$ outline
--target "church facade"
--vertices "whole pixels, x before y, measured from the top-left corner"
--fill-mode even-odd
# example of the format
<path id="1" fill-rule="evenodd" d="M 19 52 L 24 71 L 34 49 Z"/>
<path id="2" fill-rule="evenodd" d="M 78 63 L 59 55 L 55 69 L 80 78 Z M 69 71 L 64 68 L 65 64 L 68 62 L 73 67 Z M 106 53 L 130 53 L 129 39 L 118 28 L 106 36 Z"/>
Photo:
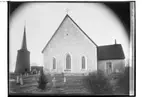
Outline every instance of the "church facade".
<path id="1" fill-rule="evenodd" d="M 73 20 L 69 15 L 66 15 L 65 17 L 58 28 L 54 34 L 48 42 L 42 51 L 44 60 L 44 69 L 48 70 L 49 72 L 56 73 L 63 73 L 61 72 L 68 73 L 85 73 L 96 70 L 100 68 L 107 68 L 102 65 L 98 65 L 104 63 L 106 64 L 105 60 L 114 60 L 114 59 L 114 57 L 118 59 L 115 59 L 116 60 L 121 60 L 121 62 L 124 61 L 124 53 L 121 57 L 117 57 L 115 56 L 111 59 L 112 58 L 105 59 L 104 60 L 102 56 L 102 59 L 98 58 L 102 55 L 104 48 L 103 51 L 101 46 L 99 50 L 99 47 L 93 41 Z M 117 44 L 116 44 L 114 45 L 119 45 Z M 123 65 L 120 66 L 123 67 Z M 118 48 L 121 49 L 117 46 Z M 120 44 L 119 46 L 121 46 Z M 121 52 L 123 52 L 122 50 Z"/>

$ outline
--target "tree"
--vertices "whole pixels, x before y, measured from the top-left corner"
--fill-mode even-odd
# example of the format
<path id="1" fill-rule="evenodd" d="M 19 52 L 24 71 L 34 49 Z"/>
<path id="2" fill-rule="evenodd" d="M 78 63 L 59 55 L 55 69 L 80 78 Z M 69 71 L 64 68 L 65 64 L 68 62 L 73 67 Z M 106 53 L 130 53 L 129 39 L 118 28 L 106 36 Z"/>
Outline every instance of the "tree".
<path id="1" fill-rule="evenodd" d="M 112 94 L 113 92 L 112 93 L 112 88 L 107 77 L 105 77 L 104 72 L 100 70 L 98 70 L 98 71 L 90 73 L 89 74 L 89 75 L 84 78 L 84 87 L 85 85 L 87 89 L 91 91 L 90 92 L 94 93 L 95 94 L 100 94 L 98 95 L 103 94 Z"/>
<path id="2" fill-rule="evenodd" d="M 43 90 L 45 89 L 48 82 L 48 80 L 46 76 L 43 71 L 43 68 L 40 73 L 40 75 L 38 83 L 39 84 L 38 87 L 39 88 Z"/>

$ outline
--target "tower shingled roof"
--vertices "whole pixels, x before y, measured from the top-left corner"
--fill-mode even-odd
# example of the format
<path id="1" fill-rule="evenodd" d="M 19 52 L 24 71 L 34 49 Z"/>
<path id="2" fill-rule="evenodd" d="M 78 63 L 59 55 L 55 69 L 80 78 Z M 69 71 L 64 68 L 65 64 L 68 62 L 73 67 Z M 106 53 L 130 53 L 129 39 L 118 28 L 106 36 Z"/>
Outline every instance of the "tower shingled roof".
<path id="1" fill-rule="evenodd" d="M 26 28 L 24 26 L 24 31 L 23 38 L 22 45 L 21 49 L 27 49 L 26 36 L 26 30 L 25 32 Z"/>

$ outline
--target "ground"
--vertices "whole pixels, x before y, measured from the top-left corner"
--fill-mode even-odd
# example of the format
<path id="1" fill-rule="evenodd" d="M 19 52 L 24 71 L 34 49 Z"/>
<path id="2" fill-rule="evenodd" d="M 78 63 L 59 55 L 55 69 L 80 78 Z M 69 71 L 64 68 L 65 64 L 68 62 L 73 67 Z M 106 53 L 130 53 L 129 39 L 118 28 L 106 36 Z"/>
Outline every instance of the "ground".
<path id="1" fill-rule="evenodd" d="M 37 79 L 38 81 L 38 75 L 30 75 L 27 77 L 23 77 L 24 79 L 24 85 L 17 85 L 15 81 L 15 80 L 10 79 L 9 84 L 9 93 L 34 93 L 38 94 L 36 93 L 42 94 L 40 93 L 47 94 L 92 94 L 81 84 L 83 84 L 81 80 L 82 80 L 82 76 L 67 76 L 66 78 L 67 80 L 65 84 L 63 81 L 63 77 L 56 76 L 56 87 L 51 87 L 52 84 L 50 83 L 47 84 L 47 86 L 46 90 L 42 90 L 37 88 L 38 86 Z"/>
<path id="2" fill-rule="evenodd" d="M 52 87 L 52 83 L 48 83 L 47 86 L 46 90 L 42 90 L 36 87 L 38 87 L 38 81 L 37 83 L 39 76 L 39 75 L 35 74 L 37 75 L 29 75 L 28 77 L 24 76 L 23 78 L 24 82 L 24 85 L 17 85 L 15 80 L 16 78 L 15 76 L 11 76 L 9 80 L 9 93 L 11 94 L 16 93 L 20 93 L 20 94 L 24 93 L 29 94 L 27 93 L 40 94 L 73 94 L 86 95 L 84 94 L 88 95 L 92 94 L 88 89 L 84 87 L 82 79 L 83 77 L 82 75 L 76 76 L 66 76 L 67 81 L 66 82 L 65 84 L 63 81 L 63 77 L 59 75 L 56 76 L 56 87 Z M 110 80 L 110 82 L 114 87 L 115 94 L 119 95 L 123 93 L 119 91 L 117 91 L 115 90 L 116 86 L 115 87 L 116 80 Z"/>

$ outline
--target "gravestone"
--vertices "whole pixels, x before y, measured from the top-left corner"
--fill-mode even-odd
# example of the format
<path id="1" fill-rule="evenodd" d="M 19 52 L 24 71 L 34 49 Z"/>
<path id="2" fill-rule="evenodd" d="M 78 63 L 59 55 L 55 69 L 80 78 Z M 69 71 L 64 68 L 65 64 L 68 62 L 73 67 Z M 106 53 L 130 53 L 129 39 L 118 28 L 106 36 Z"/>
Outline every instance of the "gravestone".
<path id="1" fill-rule="evenodd" d="M 16 78 L 16 83 L 19 84 L 20 84 L 20 78 L 18 74 Z"/>
<path id="2" fill-rule="evenodd" d="M 66 83 L 66 77 L 64 75 L 64 83 Z"/>
<path id="3" fill-rule="evenodd" d="M 38 71 L 37 74 L 40 75 L 40 71 Z"/>
<path id="4" fill-rule="evenodd" d="M 21 73 L 20 78 L 20 85 L 21 85 L 25 84 L 23 82 L 23 78 Z"/>

